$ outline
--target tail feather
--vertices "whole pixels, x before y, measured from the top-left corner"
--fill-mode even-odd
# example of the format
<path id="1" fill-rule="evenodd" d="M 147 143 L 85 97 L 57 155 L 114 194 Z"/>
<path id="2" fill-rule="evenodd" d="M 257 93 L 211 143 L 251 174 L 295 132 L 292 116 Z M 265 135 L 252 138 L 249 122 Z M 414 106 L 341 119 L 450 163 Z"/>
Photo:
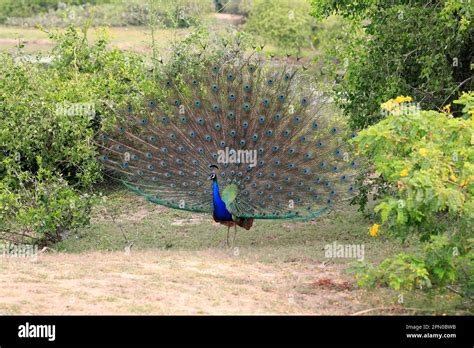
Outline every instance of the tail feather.
<path id="1" fill-rule="evenodd" d="M 258 57 L 246 57 L 238 53 L 235 58 L 216 62 L 207 74 L 201 72 L 188 76 L 168 79 L 165 84 L 169 96 L 163 104 L 150 98 L 140 110 L 125 110 L 124 123 L 108 135 L 104 134 L 100 142 L 103 163 L 132 188 L 156 203 L 196 211 L 212 212 L 212 200 L 211 183 L 206 180 L 211 170 L 209 166 L 214 164 L 219 167 L 216 172 L 221 187 L 235 183 L 239 189 L 237 197 L 228 208 L 235 216 L 248 219 L 257 218 L 313 218 L 339 202 L 346 202 L 356 190 L 353 184 L 355 161 L 350 158 L 348 143 L 350 137 L 341 121 L 332 117 L 331 103 L 325 95 L 312 88 L 300 66 L 287 62 L 283 67 L 266 63 Z M 256 162 L 242 161 L 226 161 L 219 163 L 220 156 L 226 148 L 236 151 L 256 151 Z"/>

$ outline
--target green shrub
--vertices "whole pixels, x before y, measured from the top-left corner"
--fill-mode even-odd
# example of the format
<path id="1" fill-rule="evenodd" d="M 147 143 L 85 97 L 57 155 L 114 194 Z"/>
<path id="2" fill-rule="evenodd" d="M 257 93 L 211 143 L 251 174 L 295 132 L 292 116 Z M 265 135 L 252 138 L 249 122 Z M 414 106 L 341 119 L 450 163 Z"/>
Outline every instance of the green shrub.
<path id="1" fill-rule="evenodd" d="M 449 227 L 468 228 L 467 224 L 474 218 L 474 187 L 472 183 L 474 179 L 474 150 L 470 144 L 474 136 L 470 121 L 462 118 L 454 118 L 449 114 L 432 111 L 421 111 L 416 106 L 402 101 L 407 99 L 399 96 L 396 100 L 391 100 L 383 105 L 389 115 L 383 121 L 360 132 L 354 140 L 358 150 L 374 167 L 375 172 L 379 175 L 393 188 L 393 195 L 386 195 L 374 210 L 379 213 L 382 221 L 392 231 L 404 237 L 413 231 L 420 232 L 427 240 L 430 234 L 444 231 Z"/>
<path id="2" fill-rule="evenodd" d="M 158 25 L 165 28 L 181 28 L 193 26 L 198 24 L 204 15 L 212 10 L 212 5 L 211 0 L 134 0 L 127 1 L 123 0 L 118 0 L 107 2 L 88 2 L 84 4 L 55 7 L 51 7 L 48 11 L 44 12 L 32 13 L 27 16 L 10 16 L 4 20 L 6 25 L 17 26 L 26 26 L 33 27 L 37 26 L 52 27 L 83 26 L 88 23 L 93 26 L 123 26 L 146 25 L 152 20 L 156 20 Z"/>
<path id="3" fill-rule="evenodd" d="M 64 32 L 50 35 L 57 44 L 52 53 L 52 63 L 48 65 L 37 64 L 14 58 L 6 53 L 0 54 L 0 109 L 2 116 L 0 120 L 0 183 L 2 188 L 0 202 L 3 216 L 9 218 L 9 231 L 14 227 L 21 231 L 28 230 L 39 242 L 54 241 L 61 231 L 70 229 L 86 221 L 88 205 L 81 203 L 82 192 L 87 192 L 101 177 L 101 169 L 96 160 L 98 153 L 94 143 L 94 137 L 102 125 L 115 123 L 117 111 L 127 105 L 141 103 L 142 95 L 157 91 L 156 85 L 146 63 L 139 55 L 106 48 L 107 40 L 104 35 L 92 44 L 87 41 L 87 34 L 71 27 Z M 69 210 L 60 202 L 75 202 L 75 210 Z"/>
<path id="4" fill-rule="evenodd" d="M 423 253 L 413 254 L 402 254 L 386 260 L 376 268 L 364 266 L 358 272 L 361 285 L 383 284 L 399 289 L 410 289 L 414 287 L 423 287 L 455 285 L 461 288 L 463 294 L 472 297 L 474 290 L 472 279 L 474 272 L 473 224 L 474 218 L 474 149 L 471 144 L 474 134 L 474 130 L 468 117 L 474 116 L 474 108 L 471 104 L 473 93 L 467 93 L 458 102 L 466 113 L 465 118 L 453 118 L 449 112 L 423 111 L 410 103 L 411 97 L 399 97 L 382 104 L 388 115 L 384 120 L 360 132 L 354 141 L 360 154 L 366 158 L 375 172 L 388 187 L 380 196 L 381 200 L 374 210 L 381 220 L 382 230 L 404 239 L 417 234 L 426 242 Z M 369 185 L 366 193 L 374 188 Z"/>
<path id="5" fill-rule="evenodd" d="M 16 188 L 13 192 L 4 182 L 0 181 L 0 216 L 2 223 L 0 227 L 0 239 L 16 243 L 26 243 L 46 246 L 64 239 L 73 230 L 89 223 L 91 207 L 96 197 L 75 190 L 60 176 L 40 167 L 35 176 L 28 172 L 16 173 Z M 39 157 L 36 162 L 42 163 Z"/>
<path id="6" fill-rule="evenodd" d="M 274 1 L 270 0 L 257 0 L 247 3 L 242 8 L 248 12 L 248 20 L 244 27 L 244 29 L 259 36 L 273 44 L 275 44 L 291 53 L 296 53 L 300 52 L 302 48 L 309 46 L 311 40 L 312 30 L 314 25 L 313 20 L 310 14 L 310 6 L 309 1 L 305 0 L 283 1 L 276 6 Z"/>
<path id="7" fill-rule="evenodd" d="M 63 6 L 68 5 L 99 4 L 110 2 L 112 0 L 0 0 L 0 23 L 3 23 L 8 17 L 18 17 L 23 18 L 32 16 L 52 10 L 56 10 Z"/>

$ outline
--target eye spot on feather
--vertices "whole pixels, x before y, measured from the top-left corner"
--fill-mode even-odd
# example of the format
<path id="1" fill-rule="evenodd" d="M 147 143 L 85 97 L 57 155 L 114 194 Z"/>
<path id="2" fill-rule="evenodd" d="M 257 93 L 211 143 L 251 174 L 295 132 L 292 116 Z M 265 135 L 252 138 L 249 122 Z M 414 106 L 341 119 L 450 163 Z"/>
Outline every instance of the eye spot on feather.
<path id="1" fill-rule="evenodd" d="M 243 139 L 241 139 L 239 143 L 242 147 L 243 146 L 246 144 L 246 141 Z"/>
<path id="2" fill-rule="evenodd" d="M 275 144 L 272 148 L 273 153 L 274 152 L 277 152 L 279 149 L 280 148 L 276 145 Z"/>
<path id="3" fill-rule="evenodd" d="M 214 112 L 218 112 L 219 110 L 219 105 L 215 104 L 212 106 L 212 108 Z"/>
<path id="4" fill-rule="evenodd" d="M 230 119 L 234 119 L 235 115 L 236 114 L 232 111 L 230 111 L 227 113 L 227 117 Z"/>
<path id="5" fill-rule="evenodd" d="M 191 138 L 195 138 L 196 137 L 196 133 L 194 131 L 190 131 L 189 134 L 189 135 Z"/>
<path id="6" fill-rule="evenodd" d="M 125 132 L 125 128 L 122 126 L 121 126 L 117 128 L 119 134 L 124 134 Z"/>
<path id="7" fill-rule="evenodd" d="M 284 75 L 284 80 L 287 81 L 289 80 L 291 76 L 289 75 L 291 74 L 287 73 Z"/>
<path id="8" fill-rule="evenodd" d="M 204 139 L 208 142 L 210 142 L 212 139 L 211 135 L 205 135 Z"/>
<path id="9" fill-rule="evenodd" d="M 256 133 L 254 133 L 252 137 L 252 139 L 254 142 L 258 140 L 258 134 Z"/>
<path id="10" fill-rule="evenodd" d="M 219 89 L 220 88 L 216 85 L 212 85 L 211 89 L 212 89 L 213 92 L 217 92 Z"/>
<path id="11" fill-rule="evenodd" d="M 234 75 L 232 73 L 228 73 L 230 74 L 227 74 L 227 80 L 229 81 L 233 81 L 234 79 Z"/>
<path id="12" fill-rule="evenodd" d="M 305 97 L 304 96 L 301 100 L 301 105 L 303 106 L 307 106 L 308 104 L 308 99 Z"/>
<path id="13" fill-rule="evenodd" d="M 284 130 L 282 134 L 284 137 L 288 137 L 290 133 L 291 132 L 287 129 L 285 130 Z"/>
<path id="14" fill-rule="evenodd" d="M 334 126 L 331 130 L 332 135 L 333 134 L 336 134 L 337 130 Z"/>
<path id="15" fill-rule="evenodd" d="M 167 123 L 168 125 L 168 117 L 164 116 L 161 118 L 162 123 L 166 125 Z"/>
<path id="16" fill-rule="evenodd" d="M 301 120 L 302 119 L 298 116 L 295 116 L 293 119 L 293 123 L 295 124 L 299 124 Z"/>
<path id="17" fill-rule="evenodd" d="M 214 125 L 214 129 L 219 130 L 222 128 L 220 123 L 218 122 L 217 121 Z"/>
<path id="18" fill-rule="evenodd" d="M 175 99 L 174 101 L 174 105 L 176 106 L 180 106 L 181 104 L 180 100 L 179 99 Z"/>
<path id="19" fill-rule="evenodd" d="M 252 109 L 251 108 L 250 104 L 246 102 L 246 103 L 243 104 L 243 110 L 247 112 L 248 112 Z"/>
<path id="20" fill-rule="evenodd" d="M 194 103 L 195 107 L 199 108 L 201 106 L 201 102 L 198 100 L 197 99 Z"/>
<path id="21" fill-rule="evenodd" d="M 265 116 L 261 115 L 260 117 L 259 115 L 259 121 L 258 119 L 259 124 L 263 124 L 265 121 Z"/>
<path id="22" fill-rule="evenodd" d="M 270 103 L 269 99 L 265 98 L 264 98 L 262 102 L 262 104 L 264 107 L 268 107 L 270 104 Z"/>
<path id="23" fill-rule="evenodd" d="M 285 100 L 285 96 L 283 95 L 279 95 L 278 98 L 279 101 L 282 102 Z"/>
<path id="24" fill-rule="evenodd" d="M 268 79 L 267 81 L 267 85 L 272 86 L 273 84 L 273 79 Z"/>
<path id="25" fill-rule="evenodd" d="M 316 122 L 314 122 L 312 126 L 313 129 L 318 129 L 318 123 Z"/>
<path id="26" fill-rule="evenodd" d="M 318 149 L 319 148 L 323 147 L 323 143 L 322 142 L 318 142 L 317 145 Z"/>
<path id="27" fill-rule="evenodd" d="M 170 133 L 169 136 L 170 139 L 175 140 L 176 138 L 176 134 L 174 133 Z"/>
<path id="28" fill-rule="evenodd" d="M 282 117 L 280 113 L 278 113 L 274 115 L 274 120 L 277 121 L 281 120 L 281 116 Z"/>
<path id="29" fill-rule="evenodd" d="M 231 93 L 228 97 L 229 101 L 235 101 L 236 99 L 236 98 L 235 94 Z"/>
<path id="30" fill-rule="evenodd" d="M 129 105 L 128 104 L 127 111 L 129 112 L 133 112 L 134 108 L 133 110 L 133 106 Z"/>
<path id="31" fill-rule="evenodd" d="M 117 144 L 119 145 L 116 145 L 116 149 L 120 152 L 121 152 L 125 149 L 124 148 L 121 144 Z"/>
<path id="32" fill-rule="evenodd" d="M 152 159 L 153 156 L 152 155 L 150 152 L 146 152 L 145 156 L 146 156 L 147 159 Z"/>
<path id="33" fill-rule="evenodd" d="M 204 154 L 204 150 L 201 146 L 199 149 L 198 147 L 198 153 L 200 154 Z"/>
<path id="34" fill-rule="evenodd" d="M 256 71 L 256 67 L 254 65 L 250 65 L 249 68 L 248 67 L 250 73 L 254 73 Z"/>
<path id="35" fill-rule="evenodd" d="M 245 120 L 244 122 L 243 120 L 242 126 L 244 129 L 248 128 L 249 124 L 249 122 Z"/>
<path id="36" fill-rule="evenodd" d="M 273 130 L 272 129 L 268 129 L 266 132 L 266 135 L 270 137 L 273 135 Z"/>
<path id="37" fill-rule="evenodd" d="M 224 148 L 226 144 L 225 141 L 221 140 L 223 141 L 220 141 L 219 146 L 220 144 L 220 147 Z"/>
<path id="38" fill-rule="evenodd" d="M 219 71 L 219 67 L 218 66 L 214 66 L 212 69 L 213 74 L 214 73 L 218 73 Z"/>
<path id="39" fill-rule="evenodd" d="M 203 118 L 201 117 L 197 119 L 197 123 L 200 125 L 204 125 L 204 123 L 205 123 Z"/>

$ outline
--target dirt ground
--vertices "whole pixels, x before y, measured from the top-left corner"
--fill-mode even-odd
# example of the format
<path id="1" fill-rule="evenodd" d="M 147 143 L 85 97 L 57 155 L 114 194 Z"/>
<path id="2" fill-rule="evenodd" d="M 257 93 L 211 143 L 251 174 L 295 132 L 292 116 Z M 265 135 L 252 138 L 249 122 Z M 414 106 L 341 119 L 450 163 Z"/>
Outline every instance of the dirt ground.
<path id="1" fill-rule="evenodd" d="M 364 291 L 352 287 L 349 282 L 340 275 L 340 266 L 317 264 L 310 262 L 285 262 L 268 265 L 245 258 L 245 251 L 210 249 L 206 251 L 144 251 L 130 253 L 122 252 L 71 254 L 52 253 L 40 255 L 36 261 L 24 258 L 2 258 L 0 265 L 0 314 L 303 314 L 337 315 L 342 314 L 353 314 L 367 308 L 367 304 L 363 304 Z"/>

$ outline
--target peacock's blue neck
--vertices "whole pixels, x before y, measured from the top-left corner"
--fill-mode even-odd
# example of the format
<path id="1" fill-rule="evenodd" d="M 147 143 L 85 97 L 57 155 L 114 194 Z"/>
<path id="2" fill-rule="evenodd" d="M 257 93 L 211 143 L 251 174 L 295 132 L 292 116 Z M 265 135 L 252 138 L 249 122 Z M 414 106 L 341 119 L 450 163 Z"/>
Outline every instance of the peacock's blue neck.
<path id="1" fill-rule="evenodd" d="M 221 198 L 220 196 L 218 183 L 216 178 L 214 178 L 213 181 L 213 201 L 214 215 L 218 220 L 225 221 L 232 221 L 232 217 L 231 213 L 227 210 L 225 203 Z"/>

